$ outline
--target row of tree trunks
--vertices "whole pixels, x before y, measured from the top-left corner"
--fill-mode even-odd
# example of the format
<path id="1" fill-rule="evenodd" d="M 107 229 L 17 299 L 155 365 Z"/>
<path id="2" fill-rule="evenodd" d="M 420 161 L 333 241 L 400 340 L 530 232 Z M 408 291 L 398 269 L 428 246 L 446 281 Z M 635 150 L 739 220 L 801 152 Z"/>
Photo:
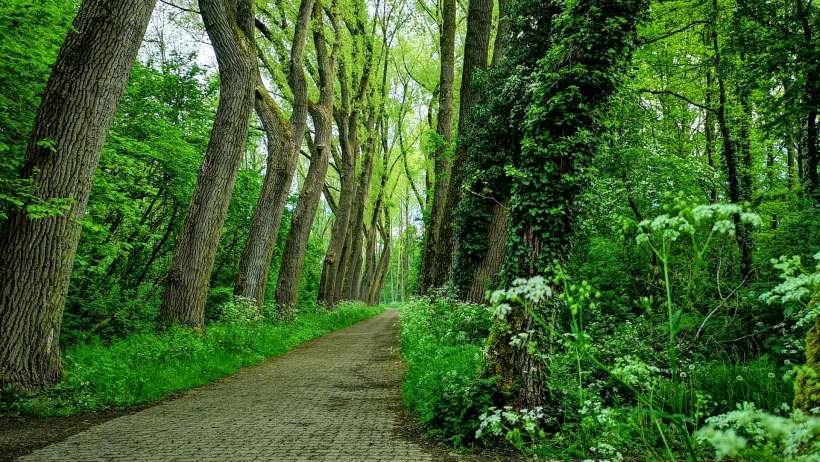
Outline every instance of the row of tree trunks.
<path id="1" fill-rule="evenodd" d="M 378 224 L 379 232 L 382 239 L 382 245 L 376 268 L 372 272 L 373 276 L 369 290 L 367 300 L 367 304 L 374 305 L 379 303 L 381 294 L 390 268 L 391 254 L 392 245 L 390 233 L 391 227 L 391 220 L 389 212 L 389 207 L 383 207 L 383 222 Z"/>
<path id="2" fill-rule="evenodd" d="M 28 389 L 37 389 L 58 383 L 62 373 L 59 344 L 63 310 L 80 233 L 80 225 L 88 200 L 92 180 L 107 133 L 111 126 L 154 6 L 155 0 L 123 2 L 114 0 L 85 0 L 62 46 L 44 91 L 20 176 L 32 180 L 39 199 L 67 199 L 67 208 L 60 215 L 37 219 L 28 216 L 23 208 L 13 211 L 6 222 L 0 247 L 0 388 L 9 383 Z"/>
<path id="3" fill-rule="evenodd" d="M 245 150 L 258 73 L 256 63 L 254 29 L 254 0 L 200 0 L 199 4 L 204 24 L 214 48 L 220 73 L 220 97 L 208 148 L 206 152 L 186 219 L 179 237 L 168 277 L 164 302 L 160 311 L 161 322 L 188 325 L 200 330 L 204 329 L 204 309 L 210 277 L 236 177 Z"/>
<path id="4" fill-rule="evenodd" d="M 355 209 L 351 215 L 350 238 L 350 250 L 341 266 L 343 274 L 339 297 L 342 299 L 357 300 L 363 299 L 362 287 L 364 274 L 363 269 L 366 259 L 362 254 L 369 255 L 370 245 L 370 232 L 365 225 L 365 219 L 367 204 L 370 192 L 377 146 L 377 139 L 384 123 L 385 115 L 384 107 L 378 108 L 376 104 L 371 103 L 365 127 L 367 138 L 364 149 L 362 164 L 357 182 L 354 204 Z M 385 101 L 388 89 L 387 75 L 389 52 L 389 39 L 383 24 L 384 44 L 379 59 L 381 66 L 381 97 L 379 101 Z M 371 100 L 376 93 L 371 91 Z"/>
<path id="5" fill-rule="evenodd" d="M 359 79 L 355 79 L 355 74 L 351 80 L 356 81 L 355 94 L 351 95 L 351 89 L 348 80 L 345 59 L 341 60 L 339 66 L 339 76 L 341 91 L 341 108 L 335 112 L 335 116 L 341 148 L 341 155 L 339 161 L 340 193 L 329 245 L 324 259 L 318 295 L 319 302 L 332 306 L 345 295 L 343 290 L 345 269 L 349 262 L 352 251 L 352 246 L 355 200 L 357 189 L 356 170 L 360 148 L 359 137 L 360 116 L 368 100 L 373 47 L 370 37 L 366 35 L 365 25 L 361 21 L 361 15 L 356 14 L 357 21 L 349 27 L 355 47 L 354 58 L 361 59 L 362 72 Z M 362 52 L 361 45 L 363 41 L 364 47 Z"/>
<path id="6" fill-rule="evenodd" d="M 439 81 L 439 105 L 436 132 L 439 138 L 434 161 L 434 171 L 433 196 L 429 207 L 424 239 L 425 243 L 422 253 L 422 259 L 417 286 L 417 291 L 422 294 L 441 283 L 433 276 L 438 274 L 434 267 L 437 263 L 436 252 L 438 248 L 440 226 L 449 184 L 450 168 L 449 153 L 452 140 L 452 121 L 454 102 L 455 57 L 456 0 L 443 0 L 442 17 L 443 21 L 440 32 L 440 43 L 441 63 Z"/>
<path id="7" fill-rule="evenodd" d="M 234 294 L 252 300 L 259 305 L 264 301 L 268 280 L 268 275 L 282 217 L 291 188 L 302 139 L 307 124 L 308 94 L 303 63 L 307 35 L 310 19 L 315 5 L 314 0 L 301 0 L 294 32 L 288 69 L 288 82 L 293 98 L 291 102 L 292 109 L 290 120 L 286 123 L 280 108 L 269 94 L 260 79 L 257 85 L 255 103 L 256 112 L 266 132 L 267 156 L 266 173 L 245 246 L 241 255 Z"/>
<path id="8" fill-rule="evenodd" d="M 313 38 L 317 56 L 320 94 L 318 103 L 309 103 L 309 110 L 315 131 L 313 144 L 315 148 L 291 223 L 291 227 L 282 258 L 276 292 L 276 302 L 283 315 L 287 317 L 291 316 L 298 300 L 298 293 L 308 240 L 321 195 L 329 163 L 333 133 L 333 111 L 336 62 L 340 41 L 335 41 L 331 52 L 328 52 L 323 23 L 322 7 L 317 0 L 313 16 Z"/>
<path id="9" fill-rule="evenodd" d="M 342 266 L 343 273 L 342 278 L 342 287 L 340 287 L 340 298 L 345 299 L 358 299 L 361 282 L 362 258 L 365 210 L 372 177 L 376 145 L 376 126 L 377 110 L 372 106 L 365 125 L 368 135 L 363 154 L 362 164 L 357 182 L 354 204 L 356 208 L 352 213 L 350 231 L 350 249 L 347 259 Z"/>

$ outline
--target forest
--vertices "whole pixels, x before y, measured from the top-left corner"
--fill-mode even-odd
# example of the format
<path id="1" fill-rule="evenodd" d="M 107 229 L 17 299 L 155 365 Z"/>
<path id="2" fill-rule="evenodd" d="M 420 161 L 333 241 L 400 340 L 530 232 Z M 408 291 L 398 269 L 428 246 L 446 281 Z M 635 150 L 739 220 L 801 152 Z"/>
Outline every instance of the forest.
<path id="1" fill-rule="evenodd" d="M 406 408 L 408 421 L 428 443 L 476 460 L 593 461 L 820 461 L 820 6 L 812 0 L 5 0 L 0 7 L 0 429 L 9 422 L 45 422 L 155 403 L 261 363 L 310 367 L 297 352 L 345 332 L 388 336 L 403 366 L 394 391 Z M 372 354 L 366 343 L 326 349 L 339 354 Z M 36 451 L 25 460 L 85 460 L 79 453 L 54 459 Z M 247 460 L 238 451 L 206 460 Z M 166 460 L 132 452 L 124 460 Z"/>

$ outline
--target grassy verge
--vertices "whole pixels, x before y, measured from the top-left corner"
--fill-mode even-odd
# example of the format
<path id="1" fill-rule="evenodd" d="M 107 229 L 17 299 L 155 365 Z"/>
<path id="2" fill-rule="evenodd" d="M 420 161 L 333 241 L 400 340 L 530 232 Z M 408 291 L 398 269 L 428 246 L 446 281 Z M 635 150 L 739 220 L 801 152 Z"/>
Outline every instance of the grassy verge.
<path id="1" fill-rule="evenodd" d="M 63 353 L 64 380 L 52 389 L 34 396 L 19 395 L 9 396 L 8 390 L 1 403 L 4 407 L 3 412 L 39 416 L 69 415 L 80 412 L 125 407 L 160 400 L 176 392 L 203 385 L 236 372 L 239 368 L 257 363 L 267 358 L 281 355 L 297 345 L 335 330 L 346 327 L 380 313 L 384 308 L 352 304 L 346 304 L 333 311 L 313 310 L 299 313 L 295 320 L 288 322 L 225 323 L 209 325 L 205 335 L 199 335 L 187 329 L 172 329 L 162 333 L 136 334 L 113 342 L 109 345 L 94 343 L 70 347 Z"/>

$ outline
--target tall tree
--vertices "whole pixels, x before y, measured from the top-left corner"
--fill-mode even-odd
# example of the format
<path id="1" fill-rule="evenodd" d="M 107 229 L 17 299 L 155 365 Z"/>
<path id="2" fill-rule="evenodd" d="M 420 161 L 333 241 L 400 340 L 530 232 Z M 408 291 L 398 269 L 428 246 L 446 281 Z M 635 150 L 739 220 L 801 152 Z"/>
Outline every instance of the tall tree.
<path id="1" fill-rule="evenodd" d="M 568 5 L 555 20 L 554 43 L 533 76 L 531 95 L 520 156 L 514 163 L 516 174 L 511 186 L 510 205 L 510 234 L 508 240 L 508 256 L 504 265 L 505 279 L 543 275 L 556 260 L 565 260 L 572 246 L 578 195 L 584 189 L 588 175 L 587 170 L 595 150 L 595 136 L 600 127 L 598 112 L 614 91 L 624 72 L 628 57 L 634 47 L 637 18 L 645 6 L 642 0 L 583 0 Z M 534 318 L 532 313 L 517 308 L 507 316 L 505 327 L 497 327 L 490 346 L 490 369 L 499 376 L 499 388 L 515 406 L 549 405 L 552 401 L 548 393 L 548 371 L 545 364 L 522 348 L 511 345 L 508 332 L 534 332 L 533 337 L 538 343 L 549 344 L 549 335 Z M 540 319 L 554 319 L 550 306 L 541 306 Z"/>
<path id="2" fill-rule="evenodd" d="M 464 59 L 461 82 L 458 130 L 459 136 L 464 132 L 466 121 L 479 96 L 473 81 L 476 72 L 487 69 L 493 11 L 493 0 L 471 0 L 468 9 Z M 434 287 L 443 285 L 449 276 L 455 248 L 455 243 L 453 226 L 455 210 L 461 200 L 462 186 L 466 178 L 466 165 L 467 157 L 465 144 L 457 142 L 454 155 L 450 167 L 450 174 L 446 194 L 446 200 L 442 209 L 437 234 L 442 238 L 435 242 L 434 257 L 435 262 L 430 268 L 432 272 L 428 277 L 430 286 Z"/>
<path id="3" fill-rule="evenodd" d="M 204 310 L 209 280 L 240 163 L 245 150 L 258 75 L 254 31 L 254 0 L 200 0 L 199 5 L 206 30 L 213 45 L 220 73 L 220 97 L 210 140 L 199 174 L 187 216 L 176 245 L 174 257 L 168 276 L 164 302 L 160 311 L 160 319 L 166 323 L 175 322 L 204 330 Z"/>
<path id="4" fill-rule="evenodd" d="M 479 193 L 470 199 L 485 201 L 484 208 L 490 201 L 491 213 L 486 235 L 486 251 L 474 267 L 474 272 L 471 267 L 472 277 L 466 293 L 462 292 L 466 287 L 459 288 L 466 300 L 475 303 L 481 303 L 486 301 L 486 290 L 497 283 L 500 270 L 506 255 L 506 244 L 509 225 L 508 203 L 506 193 L 499 198 L 485 196 Z M 493 50 L 492 67 L 497 68 L 507 53 L 507 48 L 509 40 L 509 0 L 498 0 L 498 23 Z M 489 86 L 483 88 L 484 93 L 497 91 Z M 474 115 L 473 124 L 483 123 Z M 466 230 L 456 229 L 457 236 Z"/>
<path id="5" fill-rule="evenodd" d="M 288 86 L 292 94 L 290 121 L 286 122 L 281 109 L 267 91 L 261 79 L 257 84 L 255 108 L 266 132 L 268 157 L 264 182 L 249 230 L 246 242 L 240 258 L 234 294 L 260 303 L 264 301 L 271 261 L 284 209 L 289 195 L 307 121 L 308 90 L 304 70 L 304 52 L 309 24 L 315 0 L 301 0 L 288 62 Z M 264 24 L 257 20 L 257 27 L 273 43 L 275 39 Z"/>
<path id="6" fill-rule="evenodd" d="M 722 158 L 728 184 L 728 198 L 733 203 L 740 204 L 749 198 L 744 194 L 751 185 L 744 186 L 742 178 L 742 169 L 739 163 L 738 149 L 744 142 L 733 135 L 730 125 L 728 91 L 726 81 L 726 71 L 727 65 L 724 61 L 717 27 L 711 27 L 710 34 L 713 57 L 712 57 L 717 87 L 717 103 L 716 114 L 718 130 L 721 136 L 721 146 Z M 750 274 L 752 265 L 752 248 L 750 230 L 745 225 L 741 225 L 739 216 L 734 217 L 737 228 L 736 240 L 741 254 L 741 273 L 745 276 Z M 720 19 L 719 15 L 718 0 L 711 0 L 708 20 L 713 24 L 717 24 Z M 750 179 L 745 182 L 750 183 Z"/>
<path id="7" fill-rule="evenodd" d="M 435 252 L 438 247 L 440 224 L 447 195 L 447 189 L 449 185 L 450 163 L 449 157 L 452 139 L 452 122 L 454 102 L 456 10 L 456 0 L 443 0 L 442 23 L 440 30 L 440 72 L 438 90 L 439 104 L 436 131 L 437 144 L 434 156 L 434 189 L 428 212 L 428 218 L 425 229 L 425 244 L 423 249 L 421 267 L 417 289 L 418 293 L 425 293 L 429 287 L 436 285 L 433 276 L 436 272 L 433 267 L 436 263 Z"/>
<path id="8" fill-rule="evenodd" d="M 55 384 L 62 377 L 59 343 L 62 316 L 69 280 L 80 235 L 80 222 L 84 215 L 92 180 L 107 133 L 110 128 L 156 0 L 125 2 L 109 0 L 85 0 L 62 46 L 43 94 L 20 177 L 33 179 L 36 197 L 44 200 L 63 199 L 67 204 L 61 213 L 43 218 L 32 215 L 24 208 L 13 211 L 5 224 L 0 251 L 0 386 L 12 384 L 28 389 L 37 389 Z"/>
<path id="9" fill-rule="evenodd" d="M 298 300 L 298 293 L 306 248 L 328 169 L 332 138 L 334 91 L 336 60 L 340 42 L 338 38 L 334 41 L 332 51 L 328 52 L 321 5 L 317 0 L 313 12 L 313 39 L 317 57 L 320 97 L 317 103 L 309 102 L 309 110 L 315 131 L 314 142 L 315 150 L 312 154 L 309 167 L 291 223 L 291 227 L 282 258 L 276 292 L 276 302 L 284 316 L 290 316 Z M 335 14 L 334 8 L 330 8 L 330 15 Z M 336 18 L 331 16 L 330 20 L 335 23 Z"/>

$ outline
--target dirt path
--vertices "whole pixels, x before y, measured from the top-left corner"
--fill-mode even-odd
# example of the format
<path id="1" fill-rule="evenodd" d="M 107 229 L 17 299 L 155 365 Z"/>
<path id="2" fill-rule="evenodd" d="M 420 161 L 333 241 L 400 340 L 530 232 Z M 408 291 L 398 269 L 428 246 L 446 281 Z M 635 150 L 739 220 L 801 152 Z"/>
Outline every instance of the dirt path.
<path id="1" fill-rule="evenodd" d="M 306 344 L 281 357 L 244 369 L 234 376 L 188 393 L 181 397 L 130 415 L 115 418 L 20 458 L 24 461 L 327 461 L 352 462 L 387 461 L 438 461 L 451 459 L 445 451 L 424 446 L 402 429 L 399 390 L 402 371 L 397 351 L 398 311 L 390 310 L 380 315 Z"/>

